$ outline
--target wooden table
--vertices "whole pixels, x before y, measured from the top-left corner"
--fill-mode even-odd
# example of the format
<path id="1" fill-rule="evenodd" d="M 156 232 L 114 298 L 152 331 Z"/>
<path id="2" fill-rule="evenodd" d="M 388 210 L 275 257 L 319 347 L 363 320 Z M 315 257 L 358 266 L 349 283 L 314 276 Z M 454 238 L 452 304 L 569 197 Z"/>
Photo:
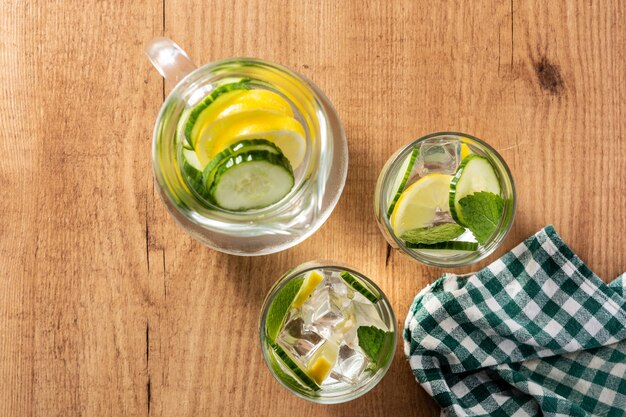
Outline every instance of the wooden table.
<path id="1" fill-rule="evenodd" d="M 511 167 L 518 188 L 518 210 L 513 230 L 502 247 L 489 260 L 463 271 L 480 268 L 550 222 L 597 274 L 609 281 L 624 269 L 626 138 L 626 1 L 525 1 L 443 2 L 421 1 L 210 1 L 190 0 L 80 1 L 6 0 L 0 12 L 0 180 L 0 416 L 438 416 L 438 408 L 414 380 L 399 346 L 391 371 L 371 393 L 349 404 L 333 406 L 314 405 L 291 396 L 273 380 L 261 359 L 256 325 L 262 300 L 272 284 L 286 269 L 309 259 L 330 258 L 352 264 L 376 279 L 391 300 L 401 325 L 414 294 L 444 271 L 416 264 L 397 252 L 389 252 L 372 214 L 373 189 L 381 166 L 394 150 L 415 138 L 432 131 L 459 130 L 481 137 L 498 149 Z M 148 39 L 164 35 L 177 40 L 198 64 L 229 56 L 257 56 L 292 67 L 316 82 L 333 101 L 345 125 L 350 151 L 350 165 L 345 191 L 332 216 L 314 236 L 291 250 L 265 257 L 241 258 L 210 251 L 184 234 L 168 216 L 152 185 L 150 146 L 153 123 L 168 88 L 141 52 Z"/>

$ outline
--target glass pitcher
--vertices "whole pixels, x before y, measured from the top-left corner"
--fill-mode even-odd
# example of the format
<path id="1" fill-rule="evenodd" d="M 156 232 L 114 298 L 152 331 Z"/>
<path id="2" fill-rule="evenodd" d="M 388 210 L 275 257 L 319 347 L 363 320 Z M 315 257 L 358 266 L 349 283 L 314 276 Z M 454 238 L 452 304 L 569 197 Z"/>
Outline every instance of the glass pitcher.
<path id="1" fill-rule="evenodd" d="M 311 82 L 299 74 L 280 65 L 253 58 L 232 58 L 221 60 L 196 68 L 184 51 L 169 38 L 157 38 L 148 44 L 145 51 L 152 64 L 174 88 L 165 100 L 158 115 L 154 129 L 152 149 L 153 170 L 158 191 L 170 214 L 187 233 L 207 246 L 222 252 L 238 255 L 262 255 L 284 250 L 299 243 L 315 232 L 326 220 L 339 200 L 347 176 L 348 154 L 345 134 L 337 113 L 327 97 Z M 307 149 L 302 153 L 301 161 L 293 171 L 293 185 L 288 193 L 278 201 L 266 207 L 239 211 L 222 208 L 201 191 L 207 175 L 186 156 L 191 152 L 186 136 L 185 125 L 196 106 L 220 88 L 244 80 L 247 88 L 267 90 L 277 94 L 289 103 L 295 119 L 302 125 Z"/>

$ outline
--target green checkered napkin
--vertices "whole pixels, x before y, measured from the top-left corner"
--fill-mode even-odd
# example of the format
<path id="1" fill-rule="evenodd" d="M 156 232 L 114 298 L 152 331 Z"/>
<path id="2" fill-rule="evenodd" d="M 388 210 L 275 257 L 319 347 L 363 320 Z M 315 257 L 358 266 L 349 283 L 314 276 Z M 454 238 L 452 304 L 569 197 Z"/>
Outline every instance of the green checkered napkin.
<path id="1" fill-rule="evenodd" d="M 512 417 L 535 416 L 626 416 L 626 273 L 607 285 L 588 268 L 559 237 L 552 226 L 548 226 L 478 273 L 463 277 L 447 273 L 416 296 L 406 320 L 404 334 L 406 355 L 417 379 L 442 408 L 442 416 L 495 416 Z"/>

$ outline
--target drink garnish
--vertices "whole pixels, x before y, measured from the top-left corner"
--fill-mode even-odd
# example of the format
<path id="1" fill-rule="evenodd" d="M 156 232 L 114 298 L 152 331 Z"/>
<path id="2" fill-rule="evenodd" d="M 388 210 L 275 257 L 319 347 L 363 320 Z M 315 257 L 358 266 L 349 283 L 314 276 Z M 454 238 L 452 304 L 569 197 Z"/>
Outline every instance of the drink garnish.
<path id="1" fill-rule="evenodd" d="M 268 338 L 272 341 L 276 340 L 294 300 L 304 282 L 304 277 L 299 277 L 290 281 L 277 293 L 268 310 L 266 321 L 266 327 Z"/>
<path id="2" fill-rule="evenodd" d="M 429 244 L 445 242 L 456 238 L 465 232 L 465 228 L 457 224 L 451 223 L 447 223 L 435 226 L 411 229 L 402 234 L 401 239 L 409 243 L 416 244 Z"/>
<path id="3" fill-rule="evenodd" d="M 362 283 L 355 277 L 351 274 L 343 270 L 340 275 L 346 284 L 369 300 L 373 303 L 377 303 L 380 299 L 380 295 L 376 294 L 371 291 Z"/>
<path id="4" fill-rule="evenodd" d="M 298 365 L 283 348 L 276 344 L 270 344 L 270 345 L 278 357 L 294 374 L 303 384 L 314 391 L 319 391 L 320 389 L 319 385 Z"/>
<path id="5" fill-rule="evenodd" d="M 468 195 L 459 200 L 465 223 L 480 244 L 484 244 L 493 234 L 497 228 L 503 212 L 504 204 L 502 197 L 493 193 L 484 191 Z"/>
<path id="6" fill-rule="evenodd" d="M 307 298 L 312 294 L 315 289 L 323 279 L 323 276 L 319 272 L 315 271 L 311 271 L 304 280 L 304 282 L 294 300 L 292 304 L 293 308 L 300 308 Z"/>
<path id="7" fill-rule="evenodd" d="M 358 344 L 366 355 L 375 363 L 380 363 L 381 355 L 383 346 L 385 346 L 387 338 L 393 335 L 391 332 L 387 332 L 374 326 L 360 326 L 357 330 Z"/>

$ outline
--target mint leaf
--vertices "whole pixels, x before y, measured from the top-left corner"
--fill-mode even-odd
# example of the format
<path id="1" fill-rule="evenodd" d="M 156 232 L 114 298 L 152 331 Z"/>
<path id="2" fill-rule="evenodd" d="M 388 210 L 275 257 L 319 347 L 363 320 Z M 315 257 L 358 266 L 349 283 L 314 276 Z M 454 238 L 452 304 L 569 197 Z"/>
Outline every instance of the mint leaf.
<path id="1" fill-rule="evenodd" d="M 405 242 L 406 248 L 416 249 L 439 250 L 469 251 L 474 251 L 478 249 L 478 242 L 458 241 L 449 241 L 430 244 L 414 243 Z"/>
<path id="2" fill-rule="evenodd" d="M 467 196 L 459 200 L 466 226 L 470 229 L 479 243 L 484 244 L 493 234 L 496 230 L 503 212 L 504 204 L 502 197 L 490 192 L 479 192 Z"/>
<path id="3" fill-rule="evenodd" d="M 427 228 L 418 228 L 409 230 L 401 235 L 401 239 L 407 242 L 415 244 L 431 244 L 449 241 L 461 235 L 465 230 L 465 228 L 455 223 L 449 223 Z"/>
<path id="4" fill-rule="evenodd" d="M 381 351 L 384 346 L 387 339 L 392 333 L 384 331 L 374 326 L 361 326 L 357 328 L 358 344 L 364 352 L 374 363 L 378 363 L 380 360 Z"/>

